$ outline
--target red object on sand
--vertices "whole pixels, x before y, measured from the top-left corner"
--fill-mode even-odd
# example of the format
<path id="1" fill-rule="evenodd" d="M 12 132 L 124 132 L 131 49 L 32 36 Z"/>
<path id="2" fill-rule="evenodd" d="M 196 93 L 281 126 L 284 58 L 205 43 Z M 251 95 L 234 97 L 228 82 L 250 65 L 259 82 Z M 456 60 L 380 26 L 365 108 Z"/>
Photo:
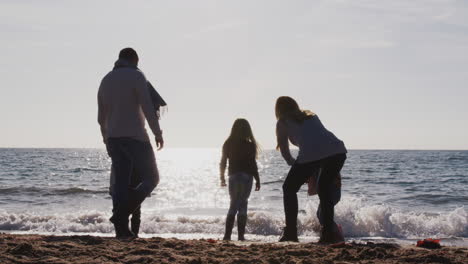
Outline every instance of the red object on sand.
<path id="1" fill-rule="evenodd" d="M 207 239 L 207 242 L 212 243 L 217 243 L 217 241 L 213 239 L 209 238 L 211 239 Z"/>
<path id="2" fill-rule="evenodd" d="M 417 247 L 421 247 L 430 249 L 434 249 L 441 248 L 440 241 L 441 240 L 437 239 L 428 238 L 426 239 L 417 241 Z"/>

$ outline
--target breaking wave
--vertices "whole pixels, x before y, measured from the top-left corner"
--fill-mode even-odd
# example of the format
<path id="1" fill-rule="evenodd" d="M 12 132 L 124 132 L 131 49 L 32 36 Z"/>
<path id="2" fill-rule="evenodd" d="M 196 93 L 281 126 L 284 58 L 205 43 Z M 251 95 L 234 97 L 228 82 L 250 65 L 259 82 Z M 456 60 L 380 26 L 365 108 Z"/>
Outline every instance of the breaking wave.
<path id="1" fill-rule="evenodd" d="M 433 214 L 406 212 L 384 205 L 365 205 L 360 199 L 356 198 L 340 203 L 335 209 L 335 219 L 337 223 L 341 224 L 346 237 L 380 237 L 408 239 L 426 237 L 468 237 L 468 214 L 463 206 L 447 213 Z M 63 214 L 10 213 L 6 211 L 0 211 L 0 231 L 25 231 L 33 233 L 98 233 L 107 234 L 113 232 L 113 227 L 108 220 L 111 212 L 85 211 Z M 224 216 L 191 216 L 159 215 L 153 212 L 146 214 L 143 210 L 141 232 L 148 234 L 195 234 L 199 233 L 210 234 L 222 234 L 224 230 Z M 247 228 L 249 233 L 263 236 L 280 235 L 284 224 L 284 217 L 281 211 L 276 213 L 250 210 Z M 306 209 L 299 214 L 298 229 L 301 236 L 317 236 L 319 229 L 319 224 L 315 214 L 317 203 L 309 202 Z"/>

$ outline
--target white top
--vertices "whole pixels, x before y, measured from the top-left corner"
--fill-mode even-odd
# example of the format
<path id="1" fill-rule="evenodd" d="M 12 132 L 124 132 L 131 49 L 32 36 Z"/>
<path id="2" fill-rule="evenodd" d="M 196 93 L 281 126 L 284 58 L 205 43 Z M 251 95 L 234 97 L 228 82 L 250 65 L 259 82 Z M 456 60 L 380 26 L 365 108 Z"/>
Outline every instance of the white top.
<path id="1" fill-rule="evenodd" d="M 317 115 L 315 115 L 308 119 L 304 120 L 301 124 L 291 120 L 279 120 L 277 123 L 276 129 L 278 145 L 279 146 L 283 157 L 290 166 L 295 163 L 306 163 L 318 160 L 338 154 L 347 153 L 344 143 L 324 127 Z M 288 139 L 294 145 L 300 149 L 296 160 L 290 154 Z"/>
<path id="2" fill-rule="evenodd" d="M 153 133 L 157 137 L 162 137 L 162 132 L 159 125 L 158 118 L 147 87 L 147 81 L 143 73 L 136 68 L 124 67 L 113 69 L 104 77 L 99 88 L 98 95 L 98 122 L 100 125 L 103 139 L 106 143 L 108 138 L 117 137 L 128 137 L 148 142 L 149 138 L 145 128 L 145 119 L 146 119 Z"/>

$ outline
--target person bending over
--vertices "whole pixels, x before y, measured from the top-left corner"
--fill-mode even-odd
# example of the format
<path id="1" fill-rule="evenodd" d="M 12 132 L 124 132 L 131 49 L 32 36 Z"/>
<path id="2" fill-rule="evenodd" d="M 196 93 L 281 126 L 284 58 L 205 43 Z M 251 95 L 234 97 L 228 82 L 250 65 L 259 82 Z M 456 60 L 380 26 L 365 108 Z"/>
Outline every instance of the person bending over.
<path id="1" fill-rule="evenodd" d="M 317 169 L 320 169 L 320 176 L 317 184 L 320 203 L 320 215 L 322 227 L 320 238 L 320 242 L 327 243 L 337 242 L 334 237 L 334 208 L 333 193 L 330 191 L 345 162 L 347 151 L 343 142 L 323 126 L 318 116 L 310 111 L 300 109 L 296 101 L 292 97 L 282 96 L 277 99 L 275 108 L 275 112 L 277 120 L 276 130 L 278 147 L 284 159 L 291 168 L 287 176 L 283 185 L 283 197 L 286 227 L 279 241 L 298 241 L 297 234 L 297 224 L 298 204 L 297 193 L 300 188 Z M 289 141 L 299 148 L 298 155 L 295 159 L 291 155 L 289 147 Z"/>

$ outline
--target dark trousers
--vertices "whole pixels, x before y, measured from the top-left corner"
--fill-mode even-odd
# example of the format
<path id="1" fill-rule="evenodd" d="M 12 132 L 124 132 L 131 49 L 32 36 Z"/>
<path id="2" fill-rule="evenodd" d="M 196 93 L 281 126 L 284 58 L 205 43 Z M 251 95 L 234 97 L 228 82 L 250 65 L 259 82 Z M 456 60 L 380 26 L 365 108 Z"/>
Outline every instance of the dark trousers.
<path id="1" fill-rule="evenodd" d="M 141 220 L 141 206 L 139 206 L 132 212 L 131 217 L 130 223 L 131 227 L 131 231 L 137 236 L 140 228 Z M 117 203 L 116 205 L 114 198 L 113 200 L 113 213 L 117 207 Z"/>
<path id="2" fill-rule="evenodd" d="M 297 228 L 298 202 L 297 193 L 301 187 L 315 170 L 321 169 L 321 172 L 318 184 L 318 193 L 320 201 L 320 209 L 323 222 L 323 226 L 324 230 L 332 230 L 334 225 L 334 210 L 333 195 L 330 191 L 332 188 L 333 180 L 341 170 L 346 159 L 346 154 L 338 154 L 316 161 L 302 164 L 296 163 L 292 166 L 283 185 L 283 197 L 285 214 L 286 226 L 288 230 L 296 232 Z"/>
<path id="3" fill-rule="evenodd" d="M 150 143 L 128 138 L 109 138 L 107 144 L 108 152 L 112 160 L 112 165 L 115 170 L 115 184 L 112 197 L 114 205 L 114 218 L 119 221 L 128 222 L 128 218 L 141 204 L 148 195 L 152 192 L 159 182 L 159 175 L 155 160 L 154 152 Z M 135 173 L 141 178 L 141 183 L 134 188 L 130 188 L 133 173 Z"/>

